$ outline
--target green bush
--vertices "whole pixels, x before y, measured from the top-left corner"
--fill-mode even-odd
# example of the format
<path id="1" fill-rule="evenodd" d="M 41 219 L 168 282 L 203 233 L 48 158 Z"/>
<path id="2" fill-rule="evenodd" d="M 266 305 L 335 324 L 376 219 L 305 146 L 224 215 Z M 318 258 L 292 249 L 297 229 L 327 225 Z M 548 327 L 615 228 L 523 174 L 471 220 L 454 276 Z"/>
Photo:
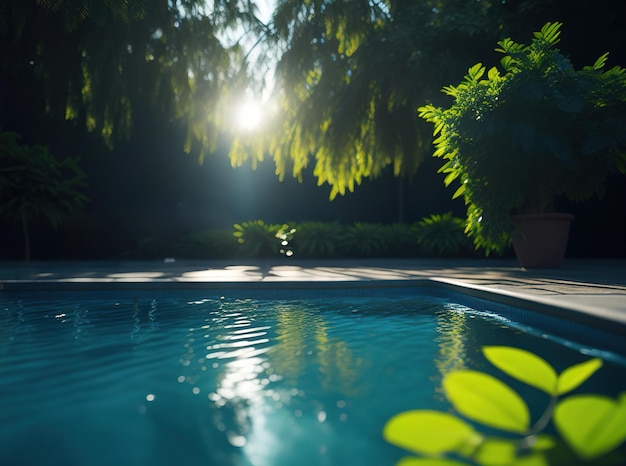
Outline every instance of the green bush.
<path id="1" fill-rule="evenodd" d="M 431 104 L 418 108 L 419 116 L 434 125 L 434 156 L 442 159 L 444 163 L 438 172 L 445 173 L 444 185 L 459 184 L 451 198 L 463 197 L 467 208 L 467 231 L 477 246 L 484 249 L 487 255 L 491 252 L 501 253 L 510 243 L 517 230 L 512 214 L 554 212 L 558 198 L 580 202 L 602 193 L 608 176 L 617 173 L 626 174 L 626 69 L 616 66 L 606 70 L 607 54 L 601 55 L 594 64 L 577 70 L 566 56 L 555 47 L 559 43 L 562 23 L 546 23 L 539 32 L 535 32 L 530 44 L 518 43 L 509 38 L 499 41 L 496 51 L 503 54 L 499 67 L 488 68 L 479 63 L 471 67 L 457 86 L 446 86 L 441 90 L 455 100 L 446 107 L 437 107 Z"/>
<path id="2" fill-rule="evenodd" d="M 384 226 L 376 223 L 357 222 L 345 228 L 340 244 L 340 251 L 342 255 L 362 257 L 381 257 L 385 247 L 385 233 Z"/>
<path id="3" fill-rule="evenodd" d="M 463 219 L 456 217 L 450 212 L 443 214 L 434 214 L 419 221 L 416 226 L 416 233 L 418 246 L 422 255 L 444 257 L 452 257 L 466 255 L 473 249 L 472 242 L 464 232 L 465 227 L 465 223 Z"/>
<path id="4" fill-rule="evenodd" d="M 77 209 L 81 209 L 88 199 L 82 190 L 86 187 L 85 179 L 86 175 L 78 165 L 78 158 L 67 158 L 59 159 L 52 154 L 48 147 L 41 145 L 27 146 L 19 143 L 20 135 L 10 131 L 0 131 L 0 219 L 6 219 L 20 225 L 24 241 L 24 259 L 30 261 L 30 225 L 33 219 L 44 217 L 55 229 Z"/>
<path id="5" fill-rule="evenodd" d="M 429 216 L 414 224 L 395 224 L 385 225 L 376 223 L 358 222 L 347 226 L 335 221 L 331 222 L 312 221 L 284 224 L 266 224 L 261 219 L 234 224 L 234 230 L 215 229 L 192 233 L 184 236 L 177 242 L 176 253 L 179 257 L 191 259 L 234 258 L 264 258 L 285 256 L 301 258 L 384 257 L 408 257 L 431 256 L 448 257 L 463 256 L 473 253 L 472 241 L 463 233 L 464 221 L 447 213 Z"/>
<path id="6" fill-rule="evenodd" d="M 310 258 L 326 258 L 335 256 L 342 238 L 343 232 L 343 227 L 337 222 L 326 222 L 310 221 L 296 224 L 293 239 L 293 251 L 297 257 Z"/>
<path id="7" fill-rule="evenodd" d="M 245 258 L 262 258 L 275 257 L 280 255 L 283 248 L 281 244 L 283 240 L 279 237 L 288 229 L 288 225 L 266 224 L 261 220 L 255 220 L 233 225 L 235 230 L 233 234 L 237 241 L 239 246 L 239 250 Z"/>
<path id="8" fill-rule="evenodd" d="M 417 229 L 415 225 L 395 223 L 390 225 L 384 225 L 381 232 L 382 233 L 383 249 L 382 254 L 388 257 L 414 257 L 418 255 L 417 238 Z"/>
<path id="9" fill-rule="evenodd" d="M 178 242 L 176 246 L 176 251 L 178 255 L 184 258 L 197 259 L 212 259 L 233 258 L 238 256 L 238 244 L 237 239 L 230 230 L 220 229 L 211 229 L 209 230 L 191 233 L 182 237 Z"/>

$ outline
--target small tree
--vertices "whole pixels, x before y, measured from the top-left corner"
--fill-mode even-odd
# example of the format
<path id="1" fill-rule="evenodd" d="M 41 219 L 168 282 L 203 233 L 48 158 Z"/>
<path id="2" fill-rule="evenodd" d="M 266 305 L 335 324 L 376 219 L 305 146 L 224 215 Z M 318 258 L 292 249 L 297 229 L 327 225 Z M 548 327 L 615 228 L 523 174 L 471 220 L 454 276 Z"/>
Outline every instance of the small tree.
<path id="1" fill-rule="evenodd" d="M 53 227 L 57 228 L 61 221 L 69 215 L 73 209 L 81 207 L 89 199 L 78 190 L 85 186 L 85 173 L 77 166 L 77 159 L 67 157 L 61 161 L 57 160 L 47 147 L 39 145 L 30 146 L 18 144 L 19 134 L 12 132 L 0 131 L 0 217 L 20 224 L 24 240 L 25 251 L 24 256 L 25 260 L 30 260 L 31 255 L 30 242 L 29 223 L 33 217 L 45 216 Z"/>

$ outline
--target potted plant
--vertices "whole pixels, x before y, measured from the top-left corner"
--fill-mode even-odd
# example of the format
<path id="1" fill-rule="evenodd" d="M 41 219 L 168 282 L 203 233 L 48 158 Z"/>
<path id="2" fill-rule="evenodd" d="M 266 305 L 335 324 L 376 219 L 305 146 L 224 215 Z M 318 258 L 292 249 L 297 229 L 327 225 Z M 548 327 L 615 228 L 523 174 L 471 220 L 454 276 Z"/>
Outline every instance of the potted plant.
<path id="1" fill-rule="evenodd" d="M 522 267 L 559 266 L 565 247 L 552 258 L 545 250 L 529 261 L 521 257 L 522 245 L 530 241 L 531 232 L 525 232 L 515 221 L 516 213 L 520 221 L 531 214 L 540 214 L 546 217 L 554 211 L 555 200 L 560 196 L 575 201 L 583 201 L 601 192 L 608 173 L 617 172 L 626 173 L 626 74 L 622 67 L 604 70 L 608 54 L 602 55 L 593 65 L 576 70 L 568 58 L 555 47 L 559 40 L 562 23 L 547 23 L 528 45 L 517 43 L 509 38 L 499 41 L 497 51 L 505 55 L 501 60 L 502 72 L 495 66 L 488 71 L 481 63 L 472 66 L 459 86 L 445 86 L 442 91 L 455 99 L 449 109 L 429 105 L 419 108 L 419 116 L 434 124 L 434 155 L 446 161 L 439 171 L 446 174 L 444 183 L 449 186 L 454 180 L 460 184 L 452 198 L 463 196 L 467 207 L 466 233 L 472 237 L 477 248 L 484 248 L 487 255 L 491 252 L 500 252 L 515 239 L 514 246 Z M 561 215 L 556 223 L 564 223 L 568 229 L 570 217 Z M 544 233 L 540 233 L 544 247 L 547 241 Z M 567 240 L 567 232 L 561 238 Z"/>

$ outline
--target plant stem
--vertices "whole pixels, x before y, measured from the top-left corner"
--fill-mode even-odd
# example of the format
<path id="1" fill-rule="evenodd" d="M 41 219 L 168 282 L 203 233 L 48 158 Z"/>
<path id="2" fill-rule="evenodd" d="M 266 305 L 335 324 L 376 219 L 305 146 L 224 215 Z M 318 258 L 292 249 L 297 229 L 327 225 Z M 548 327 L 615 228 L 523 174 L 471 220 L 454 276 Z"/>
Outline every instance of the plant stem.
<path id="1" fill-rule="evenodd" d="M 524 438 L 520 439 L 519 443 L 520 449 L 527 449 L 531 447 L 534 443 L 536 439 L 536 435 L 545 429 L 549 422 L 552 417 L 554 411 L 558 400 L 558 396 L 552 395 L 547 407 L 541 416 L 537 421 L 529 430 L 527 434 Z"/>
<path id="2" fill-rule="evenodd" d="M 552 417 L 554 411 L 558 400 L 558 396 L 552 395 L 550 401 L 546 409 L 542 415 L 537 421 L 534 426 L 533 425 L 529 431 L 529 435 L 535 435 L 543 430 L 547 426 L 549 422 Z"/>

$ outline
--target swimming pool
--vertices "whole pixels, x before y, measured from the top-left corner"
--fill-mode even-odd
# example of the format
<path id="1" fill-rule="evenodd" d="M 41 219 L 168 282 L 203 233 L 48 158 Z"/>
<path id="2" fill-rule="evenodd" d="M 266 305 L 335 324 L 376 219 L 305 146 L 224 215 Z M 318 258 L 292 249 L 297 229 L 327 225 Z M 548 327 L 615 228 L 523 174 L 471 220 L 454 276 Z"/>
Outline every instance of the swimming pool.
<path id="1" fill-rule="evenodd" d="M 410 409 L 450 409 L 441 391 L 442 376 L 461 367 L 492 371 L 479 350 L 486 345 L 508 345 L 529 349 L 550 361 L 559 370 L 597 355 L 606 360 L 601 370 L 584 385 L 584 392 L 599 392 L 615 397 L 626 387 L 623 341 L 618 337 L 545 319 L 547 329 L 537 325 L 543 319 L 527 311 L 467 302 L 456 295 L 424 287 L 294 290 L 200 290 L 0 293 L 0 420 L 0 464 L 7 465 L 126 465 L 208 464 L 213 465 L 393 465 L 406 453 L 383 440 L 382 426 L 395 414 Z M 541 415 L 542 395 L 522 385 L 514 387 L 538 403 L 530 409 L 534 416 Z M 607 342 L 609 350 L 588 346 L 586 338 Z"/>

